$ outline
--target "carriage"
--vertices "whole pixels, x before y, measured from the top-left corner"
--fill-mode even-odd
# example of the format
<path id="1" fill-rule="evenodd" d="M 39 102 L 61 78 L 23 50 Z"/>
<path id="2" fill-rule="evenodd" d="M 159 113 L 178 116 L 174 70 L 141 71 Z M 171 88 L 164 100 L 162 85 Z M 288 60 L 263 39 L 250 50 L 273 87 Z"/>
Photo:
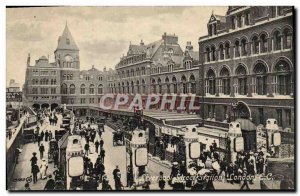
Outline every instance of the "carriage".
<path id="1" fill-rule="evenodd" d="M 123 132 L 122 132 L 119 130 L 115 131 L 117 132 L 113 132 L 113 146 L 124 145 L 125 143 L 124 136 Z"/>

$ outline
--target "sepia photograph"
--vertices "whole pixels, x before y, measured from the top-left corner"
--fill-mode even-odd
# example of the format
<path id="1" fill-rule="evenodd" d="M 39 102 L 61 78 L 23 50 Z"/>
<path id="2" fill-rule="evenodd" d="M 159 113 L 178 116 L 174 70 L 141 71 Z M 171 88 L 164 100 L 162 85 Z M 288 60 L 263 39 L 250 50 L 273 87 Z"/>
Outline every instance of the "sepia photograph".
<path id="1" fill-rule="evenodd" d="M 62 191 L 145 191 L 175 192 L 230 191 L 296 191 L 296 147 L 295 143 L 296 121 L 295 98 L 296 84 L 295 55 L 296 45 L 295 22 L 296 18 L 294 6 L 228 6 L 65 6 L 5 6 L 6 22 L 6 135 L 5 141 L 6 165 L 6 191 L 11 192 Z"/>

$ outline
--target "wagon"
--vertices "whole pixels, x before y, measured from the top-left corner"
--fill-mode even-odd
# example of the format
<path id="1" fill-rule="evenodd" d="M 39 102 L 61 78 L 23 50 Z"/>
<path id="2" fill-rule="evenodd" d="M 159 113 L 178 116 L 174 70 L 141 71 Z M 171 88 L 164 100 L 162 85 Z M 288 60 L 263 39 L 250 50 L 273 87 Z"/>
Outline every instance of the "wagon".
<path id="1" fill-rule="evenodd" d="M 115 131 L 117 132 L 113 132 L 113 146 L 123 145 L 125 144 L 124 137 L 124 136 L 123 132 L 119 131 Z"/>

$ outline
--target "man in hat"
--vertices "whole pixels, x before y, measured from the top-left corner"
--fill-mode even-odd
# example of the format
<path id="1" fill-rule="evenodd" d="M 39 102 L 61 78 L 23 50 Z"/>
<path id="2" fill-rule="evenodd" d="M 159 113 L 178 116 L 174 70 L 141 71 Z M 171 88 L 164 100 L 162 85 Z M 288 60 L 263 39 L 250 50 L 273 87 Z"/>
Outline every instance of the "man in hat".
<path id="1" fill-rule="evenodd" d="M 101 148 L 100 153 L 101 158 L 101 162 L 104 163 L 105 153 L 105 152 L 104 148 Z"/>
<path id="2" fill-rule="evenodd" d="M 96 153 L 99 153 L 99 148 L 100 144 L 98 140 L 96 140 L 95 145 L 95 149 Z"/>
<path id="3" fill-rule="evenodd" d="M 42 143 L 39 148 L 40 155 L 40 159 L 43 159 L 43 154 L 45 150 L 43 143 Z"/>
<path id="4" fill-rule="evenodd" d="M 113 175 L 114 179 L 117 177 L 117 173 L 120 172 L 119 167 L 117 164 L 116 167 L 113 171 Z"/>
<path id="5" fill-rule="evenodd" d="M 121 172 L 117 172 L 116 174 L 116 178 L 114 179 L 115 181 L 115 190 L 122 190 L 123 187 L 124 189 L 124 187 L 121 181 Z"/>
<path id="6" fill-rule="evenodd" d="M 31 153 L 33 154 L 32 158 L 30 159 L 31 163 L 31 166 L 35 165 L 36 163 L 37 165 L 37 161 L 36 152 Z"/>
<path id="7" fill-rule="evenodd" d="M 35 162 L 32 166 L 32 171 L 31 171 L 34 185 L 38 180 L 37 175 L 40 171 L 39 168 Z"/>

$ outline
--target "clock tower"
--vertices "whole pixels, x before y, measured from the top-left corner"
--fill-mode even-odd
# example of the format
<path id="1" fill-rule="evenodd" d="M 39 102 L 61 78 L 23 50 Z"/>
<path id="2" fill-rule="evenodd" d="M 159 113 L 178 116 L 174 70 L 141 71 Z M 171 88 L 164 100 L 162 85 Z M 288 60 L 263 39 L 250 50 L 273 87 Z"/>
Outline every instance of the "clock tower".
<path id="1" fill-rule="evenodd" d="M 66 22 L 65 28 L 61 36 L 60 36 L 58 40 L 58 44 L 56 49 L 54 52 L 55 56 L 55 60 L 58 67 L 63 68 L 67 68 L 80 69 L 79 53 L 79 49 L 76 44 L 68 27 L 67 23 Z"/>

